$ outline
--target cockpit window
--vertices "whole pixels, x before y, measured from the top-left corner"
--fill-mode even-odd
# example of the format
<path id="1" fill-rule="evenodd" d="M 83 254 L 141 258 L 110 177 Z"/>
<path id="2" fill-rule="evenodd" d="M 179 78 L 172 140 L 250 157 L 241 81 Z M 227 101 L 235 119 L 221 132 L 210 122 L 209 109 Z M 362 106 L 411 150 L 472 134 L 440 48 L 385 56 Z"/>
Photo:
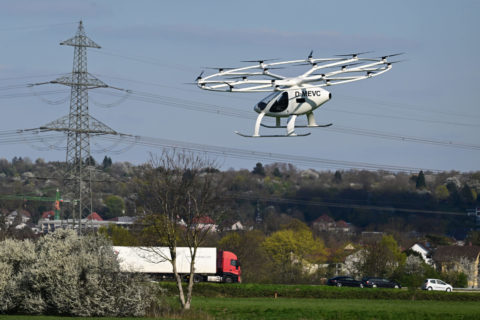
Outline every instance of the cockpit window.
<path id="1" fill-rule="evenodd" d="M 268 104 L 268 101 L 269 103 L 272 99 L 274 97 L 280 94 L 279 92 L 274 92 L 268 95 L 268 96 L 261 100 L 261 102 L 264 102 Z"/>
<path id="2" fill-rule="evenodd" d="M 288 108 L 288 92 L 283 92 L 280 97 L 276 99 L 276 100 L 273 104 L 270 109 L 270 112 L 281 112 Z"/>
<path id="3" fill-rule="evenodd" d="M 281 93 L 275 92 L 273 92 L 259 102 L 257 105 L 260 110 L 264 110 L 268 103 L 276 96 L 280 94 Z"/>

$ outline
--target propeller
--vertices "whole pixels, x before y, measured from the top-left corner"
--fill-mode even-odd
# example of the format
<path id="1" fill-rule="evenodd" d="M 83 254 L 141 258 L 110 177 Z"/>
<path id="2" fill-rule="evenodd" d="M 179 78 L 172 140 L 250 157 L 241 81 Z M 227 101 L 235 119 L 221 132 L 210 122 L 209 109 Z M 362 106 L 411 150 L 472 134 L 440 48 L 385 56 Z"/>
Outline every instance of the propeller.
<path id="1" fill-rule="evenodd" d="M 377 59 L 384 60 L 390 57 L 406 54 L 402 52 L 403 53 L 397 53 L 374 58 L 360 58 L 360 60 L 369 61 L 380 61 Z"/>
<path id="2" fill-rule="evenodd" d="M 201 80 L 204 73 L 204 71 L 202 71 L 196 79 L 195 81 Z"/>
<path id="3" fill-rule="evenodd" d="M 406 60 L 401 60 L 389 62 L 388 61 L 387 65 L 396 64 L 394 63 L 399 63 L 404 62 L 409 60 L 404 59 Z"/>
<path id="4" fill-rule="evenodd" d="M 377 57 L 380 58 L 383 60 L 389 57 L 391 57 L 406 54 L 403 52 L 399 53 L 397 53 L 383 56 L 381 57 Z"/>
<path id="5" fill-rule="evenodd" d="M 221 72 L 220 73 L 226 70 L 232 70 L 236 68 L 226 67 L 206 67 L 206 69 L 217 70 L 219 71 L 217 72 Z"/>
<path id="6" fill-rule="evenodd" d="M 274 70 L 285 69 L 284 67 L 264 67 L 263 70 L 265 71 L 270 70 Z"/>
<path id="7" fill-rule="evenodd" d="M 344 57 L 353 56 L 351 57 L 355 58 L 359 55 L 370 53 L 373 51 L 370 51 L 366 52 L 360 52 L 347 54 L 335 55 L 340 57 Z"/>
<path id="8" fill-rule="evenodd" d="M 317 62 L 310 62 L 306 63 L 302 63 L 296 64 L 293 66 L 315 66 L 313 67 L 317 66 Z"/>
<path id="9" fill-rule="evenodd" d="M 256 62 L 260 64 L 262 64 L 267 61 L 271 61 L 278 60 L 278 58 L 273 58 L 275 59 L 267 59 L 251 60 L 246 60 L 240 61 L 246 63 L 251 63 Z"/>
<path id="10" fill-rule="evenodd" d="M 352 63 L 344 65 L 341 66 L 341 70 L 343 71 L 348 67 L 361 64 L 362 63 L 358 63 L 359 62 L 355 63 Z"/>

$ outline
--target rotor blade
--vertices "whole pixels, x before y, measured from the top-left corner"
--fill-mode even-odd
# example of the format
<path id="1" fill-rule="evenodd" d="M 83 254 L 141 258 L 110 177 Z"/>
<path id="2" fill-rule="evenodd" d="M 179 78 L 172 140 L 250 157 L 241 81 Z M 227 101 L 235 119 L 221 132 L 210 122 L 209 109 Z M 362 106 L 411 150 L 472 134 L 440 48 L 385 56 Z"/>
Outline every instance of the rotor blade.
<path id="1" fill-rule="evenodd" d="M 401 52 L 403 53 L 397 53 L 389 55 L 381 56 L 373 58 L 359 58 L 359 60 L 366 61 L 381 61 L 387 59 L 387 58 L 402 55 L 406 53 Z"/>
<path id="2" fill-rule="evenodd" d="M 369 52 L 360 52 L 347 54 L 335 55 L 336 56 L 341 56 L 339 57 L 348 56 L 346 57 L 351 56 L 356 57 L 356 56 L 369 53 L 372 53 L 372 51 L 367 51 Z"/>
<path id="3" fill-rule="evenodd" d="M 278 60 L 278 58 L 275 58 L 271 59 L 267 59 L 251 60 L 244 60 L 240 62 L 251 63 L 256 62 L 261 64 L 262 63 L 266 62 L 267 61 L 273 61 Z"/>
<path id="4" fill-rule="evenodd" d="M 398 53 L 382 56 L 377 58 L 385 59 L 389 57 L 392 57 L 405 54 L 404 52 L 400 52 L 402 53 Z"/>
<path id="5" fill-rule="evenodd" d="M 225 70 L 232 70 L 236 68 L 228 67 L 205 67 L 205 69 L 218 70 L 218 72 L 223 72 Z"/>
<path id="6" fill-rule="evenodd" d="M 204 71 L 202 71 L 196 79 L 196 81 L 201 80 L 204 73 Z"/>
<path id="7" fill-rule="evenodd" d="M 343 65 L 340 67 L 342 70 L 348 67 L 356 65 L 360 65 L 362 63 L 356 62 L 358 63 L 352 63 L 344 65 Z"/>
<path id="8" fill-rule="evenodd" d="M 399 63 L 404 62 L 409 60 L 405 59 L 403 60 L 393 61 L 391 62 L 387 62 L 388 65 L 396 63 Z"/>

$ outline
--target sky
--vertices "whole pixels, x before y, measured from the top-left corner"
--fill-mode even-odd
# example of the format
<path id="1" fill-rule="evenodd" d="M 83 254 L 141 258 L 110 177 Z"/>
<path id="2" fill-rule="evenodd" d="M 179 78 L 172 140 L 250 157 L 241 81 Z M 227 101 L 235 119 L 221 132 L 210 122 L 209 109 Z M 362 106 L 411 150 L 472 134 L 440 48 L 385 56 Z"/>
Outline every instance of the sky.
<path id="1" fill-rule="evenodd" d="M 51 84 L 29 88 L 27 84 L 47 82 L 72 71 L 73 48 L 58 43 L 73 37 L 81 19 L 88 36 L 103 48 L 88 50 L 88 71 L 111 86 L 132 90 L 128 96 L 114 89 L 96 89 L 89 92 L 89 114 L 118 132 L 164 141 L 181 146 L 188 143 L 203 146 L 209 156 L 216 158 L 222 169 L 252 169 L 256 163 L 289 162 L 303 169 L 331 170 L 360 168 L 365 165 L 374 169 L 426 170 L 441 171 L 455 170 L 465 172 L 480 170 L 480 61 L 477 56 L 480 51 L 479 23 L 480 1 L 285 1 L 232 1 L 20 0 L 0 2 L 0 158 L 26 157 L 51 161 L 65 161 L 65 139 L 61 135 L 46 142 L 32 142 L 28 134 L 14 135 L 21 138 L 13 144 L 4 142 L 1 135 L 13 130 L 37 128 L 69 113 L 69 87 Z M 255 139 L 239 137 L 234 130 L 252 134 L 256 116 L 252 106 L 269 93 L 220 93 L 204 91 L 191 84 L 201 71 L 213 73 L 208 67 L 238 67 L 246 65 L 242 60 L 275 58 L 279 61 L 306 58 L 312 49 L 316 58 L 326 58 L 341 54 L 369 51 L 368 57 L 405 52 L 391 60 L 402 60 L 388 72 L 375 78 L 326 88 L 332 95 L 332 99 L 314 112 L 317 123 L 334 123 L 330 128 L 297 129 L 297 133 L 312 132 L 308 137 Z M 162 150 L 152 145 L 121 143 L 117 145 L 104 139 L 92 139 L 91 153 L 98 162 L 106 155 L 117 161 L 127 161 L 137 164 L 147 162 L 151 154 L 158 154 Z M 273 133 L 262 127 L 263 134 Z"/>

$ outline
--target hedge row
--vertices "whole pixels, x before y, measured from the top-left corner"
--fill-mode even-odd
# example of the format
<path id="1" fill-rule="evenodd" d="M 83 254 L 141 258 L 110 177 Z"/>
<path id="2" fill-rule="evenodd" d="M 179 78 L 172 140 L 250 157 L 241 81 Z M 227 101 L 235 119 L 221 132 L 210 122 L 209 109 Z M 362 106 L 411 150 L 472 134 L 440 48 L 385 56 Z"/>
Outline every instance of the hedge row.
<path id="1" fill-rule="evenodd" d="M 450 301 L 480 301 L 480 293 L 475 293 L 455 292 L 451 293 L 443 292 L 434 292 L 418 290 L 405 290 L 370 288 L 355 288 L 303 285 L 283 285 L 261 284 L 225 284 L 201 283 L 194 286 L 194 295 L 208 297 L 225 297 L 240 298 L 263 297 L 274 297 L 276 293 L 277 297 L 292 298 L 307 298 L 330 299 L 371 299 L 394 300 L 427 300 Z M 170 294 L 175 294 L 177 289 L 174 283 L 163 282 L 159 285 Z"/>

